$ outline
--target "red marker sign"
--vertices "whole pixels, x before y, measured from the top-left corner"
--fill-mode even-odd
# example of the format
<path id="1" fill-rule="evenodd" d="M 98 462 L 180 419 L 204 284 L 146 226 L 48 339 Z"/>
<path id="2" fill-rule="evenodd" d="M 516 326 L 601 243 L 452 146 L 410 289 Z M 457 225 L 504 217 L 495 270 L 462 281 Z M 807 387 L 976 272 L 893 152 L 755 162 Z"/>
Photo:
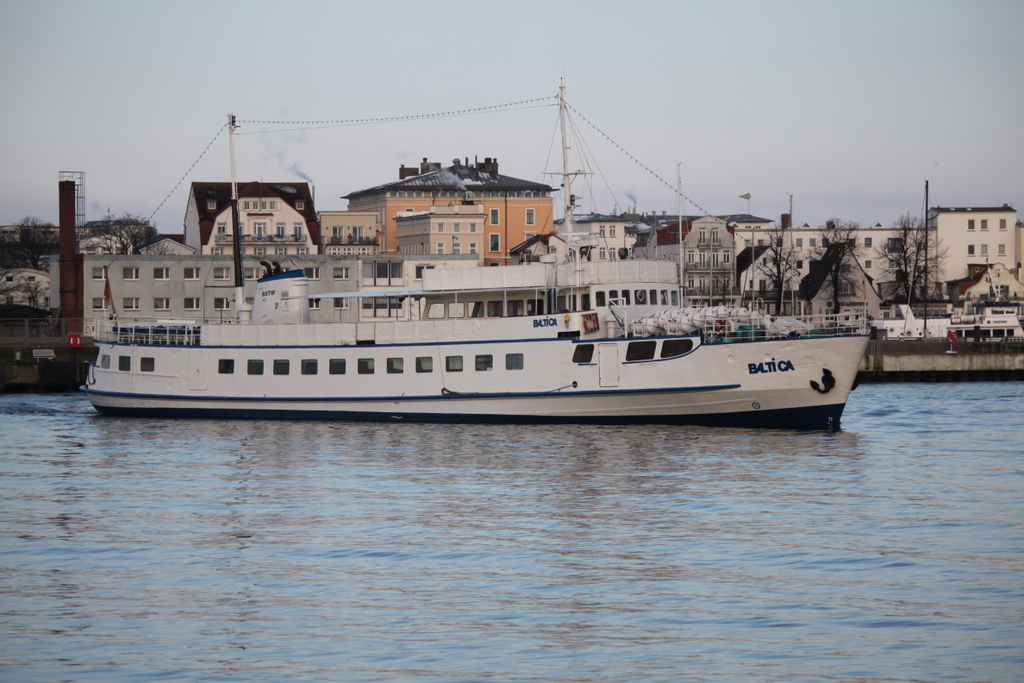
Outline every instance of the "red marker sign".
<path id="1" fill-rule="evenodd" d="M 80 347 L 82 342 L 81 335 L 76 333 L 68 334 L 68 343 L 69 347 L 74 348 Z"/>
<path id="2" fill-rule="evenodd" d="M 958 342 L 958 337 L 956 332 L 952 330 L 947 332 L 947 339 L 948 343 L 952 344 Z"/>

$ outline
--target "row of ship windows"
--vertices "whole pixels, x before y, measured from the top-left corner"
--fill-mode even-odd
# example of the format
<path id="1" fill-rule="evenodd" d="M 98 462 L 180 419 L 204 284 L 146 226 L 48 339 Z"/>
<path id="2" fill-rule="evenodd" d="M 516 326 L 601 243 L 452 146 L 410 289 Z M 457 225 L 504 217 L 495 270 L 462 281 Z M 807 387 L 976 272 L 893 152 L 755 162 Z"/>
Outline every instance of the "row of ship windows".
<path id="1" fill-rule="evenodd" d="M 659 342 L 655 340 L 641 340 L 628 343 L 625 356 L 626 362 L 649 360 L 659 357 L 665 359 L 683 355 L 693 350 L 693 341 L 689 339 L 669 339 L 661 342 L 661 353 L 657 354 Z M 593 362 L 595 344 L 577 344 L 574 349 L 572 363 L 583 364 Z M 473 357 L 473 368 L 479 372 L 494 371 L 494 354 L 478 354 Z M 466 361 L 463 355 L 452 355 L 444 357 L 445 372 L 462 372 L 466 367 Z M 524 369 L 524 355 L 520 353 L 506 353 L 504 357 L 504 370 L 516 371 Z M 385 360 L 386 374 L 401 374 L 405 372 L 405 357 L 392 357 Z M 347 373 L 347 358 L 334 358 L 327 361 L 328 375 L 343 375 Z M 300 375 L 319 375 L 320 364 L 318 359 L 303 359 L 299 361 Z M 434 357 L 415 357 L 413 366 L 416 373 L 432 373 L 434 369 Z M 360 358 L 356 360 L 357 375 L 375 374 L 376 358 Z M 273 359 L 270 364 L 273 375 L 289 375 L 291 371 L 291 359 Z M 245 367 L 247 375 L 265 375 L 266 362 L 262 359 L 247 359 Z M 220 358 L 217 366 L 219 374 L 234 374 L 236 367 L 235 359 Z M 138 370 L 145 372 L 155 372 L 155 357 L 140 357 Z M 132 356 L 118 356 L 118 371 L 131 372 Z M 105 354 L 100 356 L 100 367 L 107 370 L 111 368 L 111 356 Z"/>
<path id="2" fill-rule="evenodd" d="M 494 370 L 494 356 L 490 354 L 480 354 L 473 357 L 473 366 L 476 371 L 487 372 Z M 522 353 L 505 353 L 504 366 L 506 370 L 522 370 L 524 366 L 524 358 Z M 445 372 L 462 372 L 465 368 L 464 356 L 459 355 L 445 356 Z M 328 375 L 344 375 L 347 371 L 347 358 L 334 358 L 327 361 Z M 357 375 L 375 374 L 376 358 L 360 358 L 356 360 Z M 299 362 L 300 374 L 305 375 L 319 375 L 320 364 L 318 359 L 303 359 Z M 405 359 L 401 357 L 386 358 L 385 366 L 387 374 L 402 374 L 405 370 Z M 415 357 L 414 367 L 416 373 L 432 373 L 434 369 L 434 357 Z M 291 361 L 287 359 L 273 359 L 270 364 L 273 375 L 289 375 L 291 371 Z M 265 361 L 261 359 L 247 359 L 245 367 L 248 375 L 265 375 Z M 235 359 L 218 359 L 218 374 L 234 374 L 236 367 Z M 151 357 L 140 357 L 138 369 L 142 372 L 155 372 L 155 359 Z M 131 372 L 132 356 L 118 356 L 118 371 Z M 102 355 L 100 359 L 100 368 L 111 369 L 111 355 Z"/>

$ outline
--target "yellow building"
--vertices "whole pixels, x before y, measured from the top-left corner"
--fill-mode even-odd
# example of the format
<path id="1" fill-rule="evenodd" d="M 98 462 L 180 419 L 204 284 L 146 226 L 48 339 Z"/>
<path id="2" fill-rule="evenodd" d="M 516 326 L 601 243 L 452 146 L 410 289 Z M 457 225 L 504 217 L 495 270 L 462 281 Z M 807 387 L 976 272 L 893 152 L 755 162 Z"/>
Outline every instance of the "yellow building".
<path id="1" fill-rule="evenodd" d="M 397 217 L 421 213 L 430 215 L 433 207 L 475 207 L 463 210 L 480 216 L 479 253 L 483 265 L 507 265 L 511 263 L 509 249 L 535 234 L 552 231 L 552 188 L 547 185 L 500 175 L 497 160 L 489 157 L 482 162 L 454 160 L 451 166 L 442 168 L 439 163 L 423 160 L 419 168 L 400 166 L 398 181 L 355 192 L 345 196 L 349 203 L 349 212 L 376 212 L 381 229 L 378 245 L 379 253 L 402 253 L 403 247 L 398 238 Z M 414 249 L 415 254 L 423 250 L 417 239 Z M 434 243 L 429 254 L 438 248 Z"/>

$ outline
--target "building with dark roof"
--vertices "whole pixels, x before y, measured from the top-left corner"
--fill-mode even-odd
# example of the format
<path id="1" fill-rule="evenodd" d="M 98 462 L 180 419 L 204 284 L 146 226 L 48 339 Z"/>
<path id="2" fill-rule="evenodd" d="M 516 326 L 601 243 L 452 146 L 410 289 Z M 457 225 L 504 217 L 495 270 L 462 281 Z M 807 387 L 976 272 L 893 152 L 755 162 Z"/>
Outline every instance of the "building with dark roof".
<path id="1" fill-rule="evenodd" d="M 320 231 L 312 195 L 308 183 L 277 183 L 250 182 L 238 184 L 238 211 L 242 254 L 256 257 L 317 254 L 320 242 Z M 233 255 L 233 222 L 231 208 L 231 182 L 194 182 L 191 187 L 184 222 L 185 244 L 197 250 L 201 255 Z"/>
<path id="2" fill-rule="evenodd" d="M 509 249 L 535 234 L 552 231 L 552 188 L 548 185 L 498 174 L 498 160 L 487 157 L 483 162 L 455 159 L 451 166 L 445 167 L 424 158 L 419 168 L 400 166 L 398 180 L 344 195 L 350 211 L 377 211 L 381 227 L 381 239 L 378 246 L 381 253 L 396 253 L 398 249 L 396 218 L 418 212 L 429 212 L 431 206 L 466 205 L 483 206 L 481 257 L 484 265 L 506 265 L 511 263 Z"/>

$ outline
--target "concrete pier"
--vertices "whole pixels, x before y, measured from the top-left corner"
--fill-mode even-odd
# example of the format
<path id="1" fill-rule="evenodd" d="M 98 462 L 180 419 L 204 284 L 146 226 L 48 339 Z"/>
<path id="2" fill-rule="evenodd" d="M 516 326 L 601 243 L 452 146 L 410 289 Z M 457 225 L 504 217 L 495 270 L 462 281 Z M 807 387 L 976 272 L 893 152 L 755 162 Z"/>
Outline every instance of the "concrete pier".
<path id="1" fill-rule="evenodd" d="M 878 382 L 946 382 L 969 381 L 1024 381 L 1024 340 L 1001 342 L 960 342 L 953 344 L 937 341 L 904 340 L 900 341 L 871 341 L 861 365 L 857 380 L 863 383 Z"/>

